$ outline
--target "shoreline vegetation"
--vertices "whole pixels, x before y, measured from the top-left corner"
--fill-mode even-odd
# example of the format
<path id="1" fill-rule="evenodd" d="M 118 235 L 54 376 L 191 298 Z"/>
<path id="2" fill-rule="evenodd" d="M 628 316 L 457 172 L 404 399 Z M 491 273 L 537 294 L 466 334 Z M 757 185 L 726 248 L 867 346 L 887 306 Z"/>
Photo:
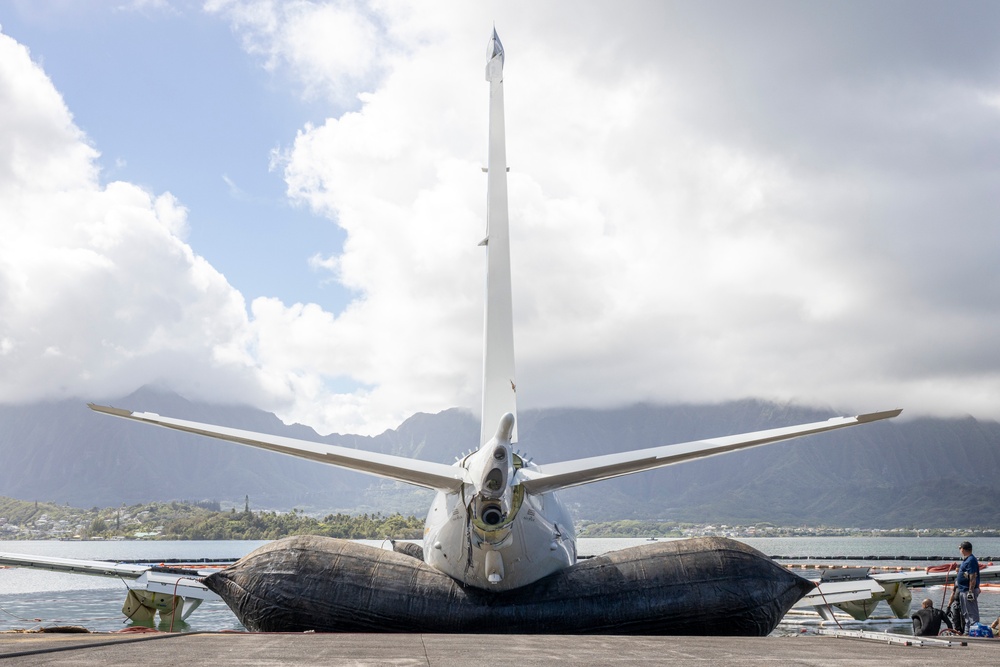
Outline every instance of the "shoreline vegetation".
<path id="1" fill-rule="evenodd" d="M 876 528 L 822 526 L 781 526 L 765 522 L 747 525 L 699 524 L 646 520 L 624 520 L 608 522 L 593 522 L 584 520 L 577 523 L 577 537 L 590 538 L 678 538 L 702 536 L 716 536 L 736 538 L 803 537 L 1000 537 L 1000 530 L 973 528 L 917 528 L 913 527 L 884 529 Z"/>
<path id="2" fill-rule="evenodd" d="M 424 518 L 397 514 L 349 514 L 341 512 L 315 516 L 297 508 L 287 512 L 250 509 L 248 497 L 241 510 L 234 507 L 224 510 L 217 501 L 190 502 L 186 501 L 154 502 L 118 507 L 82 509 L 54 503 L 17 500 L 0 496 L 0 540 L 270 540 L 291 535 L 310 534 L 349 539 L 420 539 L 423 533 Z M 761 522 L 750 525 L 698 524 L 659 520 L 627 520 L 598 522 L 582 520 L 577 523 L 578 538 L 674 538 L 711 535 L 733 537 L 940 537 L 960 536 L 999 537 L 999 530 L 897 528 L 893 529 L 848 528 L 825 526 L 782 526 Z"/>
<path id="3" fill-rule="evenodd" d="M 290 512 L 250 511 L 248 501 L 241 512 L 236 509 L 222 510 L 218 502 L 191 502 L 185 501 L 153 502 L 121 507 L 83 509 L 43 502 L 23 501 L 0 497 L 0 539 L 17 540 L 270 540 L 291 535 L 308 534 L 351 539 L 418 539 L 423 535 L 424 519 L 413 516 L 371 514 L 351 515 L 343 513 L 329 514 L 317 519 L 295 508 Z"/>

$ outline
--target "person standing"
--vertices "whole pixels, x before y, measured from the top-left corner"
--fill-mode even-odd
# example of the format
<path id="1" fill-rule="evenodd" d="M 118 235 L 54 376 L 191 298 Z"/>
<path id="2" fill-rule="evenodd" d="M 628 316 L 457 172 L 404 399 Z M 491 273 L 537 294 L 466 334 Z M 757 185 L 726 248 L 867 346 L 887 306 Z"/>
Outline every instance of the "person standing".
<path id="1" fill-rule="evenodd" d="M 979 562 L 972 552 L 972 546 L 970 542 L 964 540 L 959 547 L 963 560 L 959 567 L 955 585 L 952 592 L 951 601 L 958 599 L 961 606 L 966 633 L 973 623 L 979 623 L 978 597 L 980 592 L 979 581 Z"/>
<path id="2" fill-rule="evenodd" d="M 922 601 L 921 609 L 912 615 L 913 631 L 914 636 L 936 636 L 939 634 L 942 621 L 946 624 L 949 630 L 953 629 L 952 623 L 946 614 L 942 610 L 934 608 L 932 600 L 928 598 Z"/>
<path id="3" fill-rule="evenodd" d="M 964 634 L 965 626 L 960 602 L 956 599 L 952 599 L 948 605 L 946 612 L 951 622 L 952 629 L 959 635 Z"/>

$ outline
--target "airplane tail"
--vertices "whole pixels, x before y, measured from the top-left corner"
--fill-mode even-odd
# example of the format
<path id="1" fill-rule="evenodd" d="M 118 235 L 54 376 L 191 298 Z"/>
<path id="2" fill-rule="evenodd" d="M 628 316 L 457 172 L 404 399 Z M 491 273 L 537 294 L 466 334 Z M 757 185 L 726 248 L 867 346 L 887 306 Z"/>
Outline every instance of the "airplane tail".
<path id="1" fill-rule="evenodd" d="M 490 85 L 489 140 L 487 210 L 487 236 L 483 243 L 487 250 L 487 266 L 483 390 L 483 402 L 480 445 L 488 442 L 505 414 L 512 413 L 515 417 L 511 442 L 517 442 L 516 385 L 514 371 L 514 355 L 508 210 L 503 93 L 504 50 L 495 29 L 489 44 L 486 78 Z"/>

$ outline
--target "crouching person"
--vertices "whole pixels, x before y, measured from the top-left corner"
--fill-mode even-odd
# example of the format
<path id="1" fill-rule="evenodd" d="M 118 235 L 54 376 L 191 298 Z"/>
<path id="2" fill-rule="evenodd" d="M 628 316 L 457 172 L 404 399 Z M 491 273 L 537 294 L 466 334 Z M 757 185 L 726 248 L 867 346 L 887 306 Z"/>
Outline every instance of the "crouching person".
<path id="1" fill-rule="evenodd" d="M 946 614 L 941 610 L 933 607 L 933 602 L 930 598 L 922 600 L 921 609 L 912 615 L 913 631 L 913 636 L 936 636 L 940 633 L 942 621 L 944 622 L 949 630 L 953 630 L 952 623 Z"/>

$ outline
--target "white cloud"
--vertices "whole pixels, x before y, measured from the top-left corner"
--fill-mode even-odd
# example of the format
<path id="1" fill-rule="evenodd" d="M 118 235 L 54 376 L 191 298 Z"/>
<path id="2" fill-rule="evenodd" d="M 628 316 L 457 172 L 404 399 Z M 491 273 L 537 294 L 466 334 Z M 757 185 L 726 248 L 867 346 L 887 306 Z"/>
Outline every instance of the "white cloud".
<path id="1" fill-rule="evenodd" d="M 211 267 L 180 240 L 186 232 L 186 211 L 168 192 L 157 197 L 129 183 L 114 182 L 101 186 L 95 165 L 98 153 L 74 125 L 68 110 L 42 70 L 31 62 L 27 50 L 6 35 L 0 35 L 0 106 L 5 122 L 0 132 L 0 220 L 4 220 L 4 241 L 0 246 L 0 338 L 4 354 L 0 358 L 0 400 L 8 402 L 63 396 L 106 396 L 128 392 L 145 383 L 162 380 L 203 397 L 242 380 L 245 388 L 235 393 L 246 400 L 261 400 L 248 361 L 224 354 L 247 326 L 242 297 Z"/>
<path id="2" fill-rule="evenodd" d="M 204 5 L 207 11 L 220 14 L 229 20 L 241 36 L 244 48 L 253 55 L 263 57 L 265 66 L 271 70 L 286 68 L 300 81 L 309 96 L 326 96 L 339 104 L 353 106 L 359 89 L 364 90 L 378 70 L 380 57 L 386 45 L 374 12 L 363 3 L 347 0 L 339 2 L 319 3 L 301 1 L 289 2 L 221 0 L 210 0 Z"/>
<path id="3" fill-rule="evenodd" d="M 124 391 L 163 378 L 179 389 L 247 400 L 324 431 L 377 433 L 418 410 L 478 405 L 480 392 L 485 175 L 488 88 L 483 78 L 486 39 L 494 17 L 507 50 L 506 105 L 520 406 L 603 405 L 639 400 L 709 401 L 756 396 L 860 410 L 903 406 L 914 412 L 1000 417 L 1000 373 L 995 178 L 1000 135 L 994 103 L 999 84 L 956 33 L 927 52 L 919 38 L 926 25 L 940 25 L 933 8 L 880 19 L 876 30 L 856 5 L 823 17 L 797 6 L 780 20 L 729 5 L 731 22 L 698 7 L 634 5 L 580 12 L 561 5 L 406 5 L 214 0 L 208 10 L 232 24 L 248 52 L 277 74 L 298 81 L 304 94 L 333 100 L 341 110 L 301 131 L 275 158 L 293 200 L 327 217 L 347 232 L 343 253 L 314 256 L 310 263 L 357 294 L 343 313 L 267 297 L 253 300 L 248 319 L 241 296 L 184 242 L 188 222 L 182 203 L 123 182 L 100 185 L 91 148 L 45 76 L 13 41 L 2 36 L 0 115 L 13 121 L 0 132 L 0 217 L 23 221 L 0 250 L 0 398 Z"/>
<path id="4" fill-rule="evenodd" d="M 717 400 L 752 395 L 861 409 L 900 404 L 919 412 L 995 411 L 987 406 L 1000 392 L 997 359 L 984 344 L 975 375 L 954 366 L 935 397 L 899 372 L 900 359 L 923 367 L 944 348 L 969 344 L 962 331 L 973 325 L 995 332 L 998 319 L 987 311 L 944 327 L 931 324 L 935 313 L 952 308 L 913 291 L 928 259 L 954 265 L 956 249 L 935 242 L 900 255 L 898 233 L 909 227 L 905 245 L 936 228 L 933 214 L 915 209 L 908 199 L 938 180 L 939 138 L 955 132 L 944 123 L 967 112 L 965 102 L 924 106 L 952 87 L 946 78 L 914 71 L 895 80 L 885 65 L 870 80 L 854 62 L 841 71 L 813 45 L 798 46 L 825 69 L 814 83 L 795 72 L 804 94 L 782 91 L 773 96 L 812 112 L 817 134 L 803 125 L 806 118 L 788 117 L 797 147 L 766 124 L 783 116 L 742 118 L 718 105 L 718 81 L 698 81 L 690 72 L 724 79 L 726 66 L 743 68 L 738 93 L 764 82 L 787 57 L 780 45 L 742 44 L 748 51 L 712 56 L 718 71 L 707 71 L 690 47 L 684 58 L 655 58 L 657 47 L 680 52 L 686 26 L 658 24 L 629 11 L 597 42 L 571 38 L 594 33 L 601 20 L 574 18 L 530 21 L 517 5 L 498 21 L 507 49 L 507 107 L 519 387 L 523 405 L 602 404 L 635 400 Z M 457 341 L 479 341 L 479 265 L 467 245 L 482 228 L 482 186 L 466 179 L 483 156 L 486 92 L 475 63 L 457 57 L 483 22 L 481 16 L 430 10 L 398 16 L 382 6 L 384 19 L 408 56 L 385 61 L 385 77 L 357 111 L 303 130 L 285 158 L 290 194 L 335 220 L 349 233 L 343 255 L 325 259 L 342 281 L 363 295 L 329 332 L 333 341 L 353 327 L 361 358 L 390 354 L 394 362 L 363 375 L 369 385 L 406 387 L 398 399 L 419 391 L 421 376 L 398 359 L 429 357 L 456 385 L 444 403 L 476 404 L 478 350 L 441 344 L 434 320 L 454 323 Z M 842 35 L 807 26 L 817 41 L 841 41 L 862 24 L 847 21 Z M 963 242 L 984 242 L 982 227 L 974 223 L 953 228 Z M 783 39 L 803 27 L 792 19 L 786 29 L 768 29 Z M 746 102 L 749 114 L 770 104 L 762 95 Z M 885 143 L 860 144 L 858 137 L 881 131 Z M 909 25 L 901 27 L 900 48 L 910 49 Z M 415 303 L 415 319 L 394 318 Z M 743 120 L 745 137 L 732 131 Z M 970 392 L 950 391 L 966 382 Z"/>

